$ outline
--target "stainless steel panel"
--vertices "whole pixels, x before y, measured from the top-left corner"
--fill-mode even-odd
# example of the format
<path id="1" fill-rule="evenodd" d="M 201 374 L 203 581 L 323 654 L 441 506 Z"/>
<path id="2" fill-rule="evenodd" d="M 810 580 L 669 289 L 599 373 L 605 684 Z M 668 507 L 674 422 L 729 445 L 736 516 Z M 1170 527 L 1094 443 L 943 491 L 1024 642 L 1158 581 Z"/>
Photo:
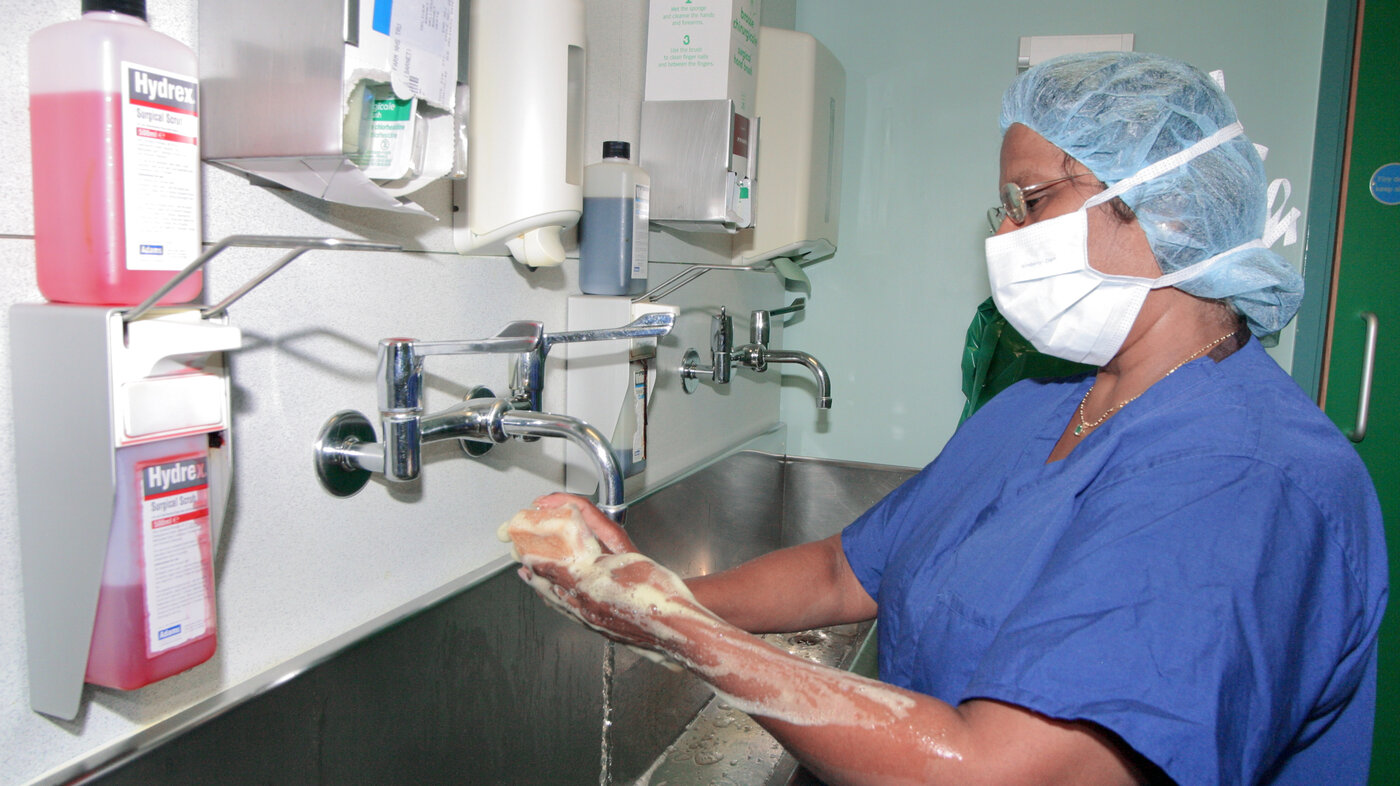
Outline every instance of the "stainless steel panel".
<path id="1" fill-rule="evenodd" d="M 346 15 L 345 0 L 240 0 L 210 0 L 198 4 L 199 51 L 201 88 L 201 154 L 207 159 L 277 156 L 342 156 L 342 92 Z"/>
<path id="2" fill-rule="evenodd" d="M 787 460 L 784 478 L 784 515 L 780 543 L 785 546 L 821 539 L 836 533 L 918 471 L 912 468 L 792 457 Z"/>
<path id="3" fill-rule="evenodd" d="M 731 154 L 733 105 L 730 100 L 702 101 L 646 101 L 642 105 L 640 164 L 651 176 L 650 220 L 659 223 L 709 223 L 719 228 L 725 221 L 728 190 L 727 172 L 735 169 L 735 160 Z"/>
<path id="4" fill-rule="evenodd" d="M 69 721 L 78 715 L 116 493 L 110 483 L 116 474 L 108 367 L 112 308 L 17 304 L 10 310 L 10 343 L 18 515 L 30 703 L 33 710 Z M 84 478 L 83 493 L 74 493 L 74 478 Z"/>

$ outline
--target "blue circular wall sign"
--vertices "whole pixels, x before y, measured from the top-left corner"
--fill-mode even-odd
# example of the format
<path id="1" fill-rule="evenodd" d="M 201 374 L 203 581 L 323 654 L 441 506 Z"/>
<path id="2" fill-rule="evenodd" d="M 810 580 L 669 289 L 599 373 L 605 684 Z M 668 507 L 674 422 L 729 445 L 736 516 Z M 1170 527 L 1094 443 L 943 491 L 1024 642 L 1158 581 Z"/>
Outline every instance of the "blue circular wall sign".
<path id="1" fill-rule="evenodd" d="M 1388 163 L 1377 169 L 1370 179 L 1370 192 L 1375 199 L 1383 204 L 1390 205 L 1400 204 L 1400 163 Z"/>

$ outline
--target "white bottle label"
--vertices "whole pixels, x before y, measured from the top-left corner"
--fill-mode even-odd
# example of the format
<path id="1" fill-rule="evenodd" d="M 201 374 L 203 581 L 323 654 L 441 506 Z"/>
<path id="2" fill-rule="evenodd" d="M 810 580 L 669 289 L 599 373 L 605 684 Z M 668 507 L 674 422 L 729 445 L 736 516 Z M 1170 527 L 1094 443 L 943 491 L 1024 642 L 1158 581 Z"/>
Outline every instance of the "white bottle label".
<path id="1" fill-rule="evenodd" d="M 146 622 L 149 653 L 153 655 L 202 637 L 212 624 L 212 579 L 207 462 L 205 455 L 191 454 L 137 464 L 140 481 L 143 570 L 146 590 Z"/>
<path id="2" fill-rule="evenodd" d="M 635 280 L 646 280 L 648 276 L 649 235 L 649 185 L 635 185 L 633 210 L 631 278 Z"/>
<path id="3" fill-rule="evenodd" d="M 124 193 L 126 265 L 129 270 L 181 270 L 200 254 L 200 221 L 198 85 L 196 76 L 173 73 L 129 62 L 122 62 L 122 174 Z"/>
<path id="4" fill-rule="evenodd" d="M 631 451 L 633 464 L 646 461 L 646 429 L 647 367 L 645 362 L 632 362 L 632 404 L 635 412 L 636 426 L 632 439 Z"/>

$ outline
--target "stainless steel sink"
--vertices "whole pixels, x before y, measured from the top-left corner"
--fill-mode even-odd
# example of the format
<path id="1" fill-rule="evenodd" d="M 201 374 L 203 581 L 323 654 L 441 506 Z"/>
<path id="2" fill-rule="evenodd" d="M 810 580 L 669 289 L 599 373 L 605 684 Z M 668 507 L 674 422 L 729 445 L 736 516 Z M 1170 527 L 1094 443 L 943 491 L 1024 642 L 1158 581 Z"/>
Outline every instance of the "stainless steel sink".
<path id="1" fill-rule="evenodd" d="M 457 783 L 595 785 L 603 781 L 616 784 L 782 784 L 808 777 L 754 721 L 717 701 L 707 684 L 619 649 L 611 656 L 602 638 L 548 609 L 505 561 L 382 618 L 146 730 L 95 760 L 75 763 L 52 782 L 68 782 L 90 776 L 109 785 L 208 781 L 212 772 L 220 783 Z M 641 548 L 685 576 L 718 571 L 776 548 L 832 535 L 911 474 L 911 469 L 785 457 L 781 430 L 775 430 L 639 499 L 628 508 L 628 529 Z M 777 645 L 831 665 L 874 673 L 867 625 L 769 637 Z M 602 739 L 611 762 L 602 774 Z"/>
<path id="2" fill-rule="evenodd" d="M 772 550 L 833 535 L 916 471 L 906 468 L 791 457 L 761 450 L 745 450 L 724 458 L 631 505 L 627 528 L 640 549 L 684 576 L 720 571 Z M 796 762 L 757 723 L 718 700 L 708 686 L 690 675 L 674 673 L 619 648 L 613 673 L 610 783 L 679 786 L 690 784 L 785 784 L 803 776 Z M 874 677 L 874 646 L 869 622 L 766 637 L 771 643 L 825 665 L 858 670 Z"/>

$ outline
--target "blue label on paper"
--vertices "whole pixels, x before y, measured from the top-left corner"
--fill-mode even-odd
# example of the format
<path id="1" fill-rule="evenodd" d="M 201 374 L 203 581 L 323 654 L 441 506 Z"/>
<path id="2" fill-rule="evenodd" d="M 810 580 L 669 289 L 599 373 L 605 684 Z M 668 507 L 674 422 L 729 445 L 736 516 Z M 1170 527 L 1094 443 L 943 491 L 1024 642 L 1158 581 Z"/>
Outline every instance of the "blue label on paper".
<path id="1" fill-rule="evenodd" d="M 377 32 L 386 35 L 390 34 L 391 13 L 393 4 L 392 0 L 375 0 L 372 22 L 372 29 Z"/>
<path id="2" fill-rule="evenodd" d="M 1400 163 L 1390 163 L 1380 167 L 1372 176 L 1370 182 L 1370 192 L 1375 199 L 1383 204 L 1390 205 L 1400 204 Z"/>

